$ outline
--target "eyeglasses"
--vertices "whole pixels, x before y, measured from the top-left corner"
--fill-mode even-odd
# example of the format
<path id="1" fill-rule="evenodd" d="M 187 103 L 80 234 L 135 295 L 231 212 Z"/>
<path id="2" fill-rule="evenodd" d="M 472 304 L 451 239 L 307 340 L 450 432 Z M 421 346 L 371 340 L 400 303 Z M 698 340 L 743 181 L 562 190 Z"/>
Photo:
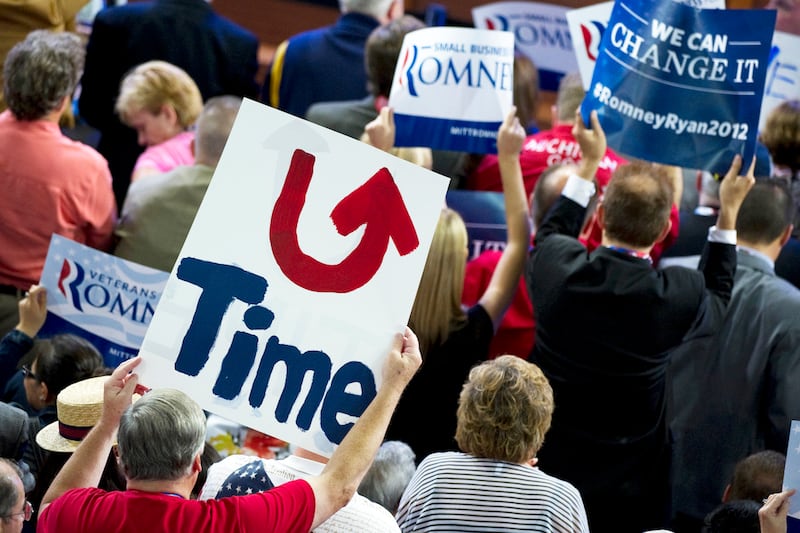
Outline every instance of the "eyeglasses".
<path id="1" fill-rule="evenodd" d="M 22 516 L 23 520 L 26 522 L 30 520 L 33 514 L 34 510 L 32 504 L 26 500 L 22 511 L 5 516 L 2 518 L 13 518 L 18 516 Z"/>
<path id="2" fill-rule="evenodd" d="M 26 365 L 23 365 L 22 368 L 23 373 L 25 378 L 29 378 L 33 379 L 37 381 L 41 381 L 40 377 L 38 375 L 31 371 L 30 367 Z"/>

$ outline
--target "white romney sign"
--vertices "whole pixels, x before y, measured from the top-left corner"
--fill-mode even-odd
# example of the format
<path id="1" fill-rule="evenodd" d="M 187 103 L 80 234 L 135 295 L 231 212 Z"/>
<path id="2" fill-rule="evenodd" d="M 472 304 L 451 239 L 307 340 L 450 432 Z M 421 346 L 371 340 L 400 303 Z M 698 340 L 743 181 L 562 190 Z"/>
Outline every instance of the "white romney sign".
<path id="1" fill-rule="evenodd" d="M 357 141 L 252 101 L 244 100 L 220 162 L 162 296 L 142 346 L 141 383 L 150 388 L 173 387 L 188 393 L 207 411 L 328 456 L 370 402 L 380 384 L 382 363 L 395 333 L 404 331 L 448 184 L 448 179 Z"/>

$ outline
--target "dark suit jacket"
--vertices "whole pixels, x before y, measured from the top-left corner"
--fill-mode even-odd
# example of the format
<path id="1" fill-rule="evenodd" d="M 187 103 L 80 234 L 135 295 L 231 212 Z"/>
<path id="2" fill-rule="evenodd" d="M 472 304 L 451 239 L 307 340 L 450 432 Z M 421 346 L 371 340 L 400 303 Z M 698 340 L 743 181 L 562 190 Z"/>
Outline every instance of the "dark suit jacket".
<path id="1" fill-rule="evenodd" d="M 255 35 L 216 14 L 206 0 L 156 0 L 152 2 L 138 2 L 101 10 L 95 18 L 87 47 L 86 65 L 82 79 L 79 103 L 80 117 L 101 132 L 98 150 L 108 161 L 113 178 L 117 206 L 122 207 L 134 164 L 143 147 L 138 147 L 135 131 L 120 122 L 114 110 L 120 82 L 130 69 L 146 61 L 158 59 L 170 62 L 186 70 L 196 83 L 204 99 L 225 94 L 255 98 L 259 95 L 256 79 L 258 42 Z"/>
<path id="2" fill-rule="evenodd" d="M 699 520 L 716 507 L 738 461 L 755 452 L 770 448 L 785 454 L 792 420 L 800 418 L 800 333 L 800 291 L 778 277 L 768 261 L 743 249 L 738 252 L 738 262 L 733 293 L 721 328 L 715 335 L 684 343 L 673 352 L 668 375 L 671 393 L 669 419 L 673 443 L 673 511 Z"/>
<path id="3" fill-rule="evenodd" d="M 668 454 L 665 417 L 665 376 L 669 352 L 688 334 L 710 333 L 718 324 L 731 293 L 736 262 L 735 246 L 715 243 L 707 245 L 703 273 L 678 267 L 657 271 L 646 260 L 601 247 L 589 254 L 576 238 L 586 210 L 564 196 L 558 200 L 537 233 L 535 245 L 528 262 L 526 275 L 537 322 L 536 338 L 531 360 L 541 367 L 554 390 L 555 405 L 552 426 L 539 453 L 539 465 L 545 472 L 573 483 L 583 495 L 592 532 L 636 532 L 665 526 L 668 509 Z"/>

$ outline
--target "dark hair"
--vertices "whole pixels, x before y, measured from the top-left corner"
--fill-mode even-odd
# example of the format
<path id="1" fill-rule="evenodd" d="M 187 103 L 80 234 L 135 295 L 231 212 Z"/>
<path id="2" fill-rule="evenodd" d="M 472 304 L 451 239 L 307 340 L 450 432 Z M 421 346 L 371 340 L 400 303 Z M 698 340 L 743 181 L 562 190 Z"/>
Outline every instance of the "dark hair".
<path id="1" fill-rule="evenodd" d="M 202 453 L 200 457 L 201 461 L 201 470 L 198 476 L 191 492 L 191 499 L 196 499 L 198 498 L 207 479 L 208 471 L 210 466 L 222 460 L 220 453 L 208 442 L 206 442 Z"/>
<path id="2" fill-rule="evenodd" d="M 427 27 L 425 23 L 412 15 L 404 15 L 399 18 L 376 28 L 370 33 L 365 46 L 365 66 L 367 74 L 369 91 L 374 96 L 389 96 L 395 69 L 405 36 L 412 31 Z"/>
<path id="3" fill-rule="evenodd" d="M 44 339 L 36 339 L 32 350 L 36 364 L 36 373 L 39 379 L 48 386 L 48 394 L 54 398 L 66 387 L 81 380 L 100 375 L 104 368 L 103 358 L 93 344 L 80 336 L 69 334 L 60 334 Z"/>
<path id="4" fill-rule="evenodd" d="M 526 129 L 535 123 L 539 90 L 539 74 L 538 69 L 533 61 L 525 54 L 518 52 L 514 58 L 513 100 L 517 110 L 517 115 L 522 126 Z"/>
<path id="5" fill-rule="evenodd" d="M 761 504 L 750 500 L 733 500 L 720 505 L 710 512 L 705 518 L 702 533 L 760 533 L 760 526 L 758 516 L 758 511 Z"/>
<path id="6" fill-rule="evenodd" d="M 603 198 L 605 231 L 609 236 L 623 244 L 635 247 L 652 246 L 663 230 L 669 219 L 673 196 L 671 187 L 663 169 L 650 163 L 636 161 L 620 166 L 614 173 L 605 191 Z"/>
<path id="7" fill-rule="evenodd" d="M 781 492 L 786 458 L 782 453 L 771 450 L 765 450 L 753 454 L 739 461 L 735 467 L 728 496 L 729 500 L 751 500 L 760 502 L 771 494 Z"/>
<path id="8" fill-rule="evenodd" d="M 781 179 L 768 178 L 758 180 L 742 202 L 736 221 L 737 236 L 746 242 L 766 244 L 771 242 L 778 238 L 792 222 L 795 212 L 794 202 L 787 183 Z"/>

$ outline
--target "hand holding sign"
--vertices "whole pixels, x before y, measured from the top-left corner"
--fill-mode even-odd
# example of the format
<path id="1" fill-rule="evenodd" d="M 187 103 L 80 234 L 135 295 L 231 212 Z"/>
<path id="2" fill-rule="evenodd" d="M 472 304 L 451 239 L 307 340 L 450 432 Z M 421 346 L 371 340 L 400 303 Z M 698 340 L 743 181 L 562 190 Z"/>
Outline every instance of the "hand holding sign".
<path id="1" fill-rule="evenodd" d="M 394 110 L 389 106 L 385 106 L 381 110 L 378 116 L 364 127 L 367 135 L 369 144 L 377 148 L 387 152 L 394 147 L 395 141 L 395 135 Z"/>
<path id="2" fill-rule="evenodd" d="M 582 159 L 579 165 L 578 175 L 584 179 L 592 181 L 601 161 L 605 154 L 607 146 L 605 134 L 600 124 L 597 111 L 593 109 L 590 114 L 591 129 L 587 129 L 582 119 L 580 110 L 576 110 L 576 114 L 572 134 L 578 142 L 582 153 Z"/>
<path id="3" fill-rule="evenodd" d="M 47 314 L 47 292 L 44 286 L 37 285 L 33 285 L 22 300 L 18 302 L 19 314 L 19 322 L 15 329 L 19 330 L 32 338 L 35 337 L 44 324 Z"/>
<path id="4" fill-rule="evenodd" d="M 741 156 L 737 154 L 734 158 L 730 167 L 720 186 L 719 192 L 721 205 L 718 217 L 717 226 L 720 229 L 735 229 L 735 224 L 739 209 L 744 199 L 749 191 L 755 183 L 754 171 L 755 165 L 755 158 L 754 156 L 746 175 L 739 175 L 742 165 L 742 160 Z"/>
<path id="5" fill-rule="evenodd" d="M 764 501 L 764 505 L 759 509 L 758 514 L 761 533 L 785 533 L 787 530 L 787 517 L 789 509 L 789 498 L 795 494 L 795 488 L 771 495 Z"/>
<path id="6" fill-rule="evenodd" d="M 403 391 L 421 365 L 422 359 L 417 336 L 410 328 L 406 327 L 404 334 L 395 334 L 391 350 L 384 363 L 382 373 L 384 387 L 395 387 L 398 394 Z"/>

